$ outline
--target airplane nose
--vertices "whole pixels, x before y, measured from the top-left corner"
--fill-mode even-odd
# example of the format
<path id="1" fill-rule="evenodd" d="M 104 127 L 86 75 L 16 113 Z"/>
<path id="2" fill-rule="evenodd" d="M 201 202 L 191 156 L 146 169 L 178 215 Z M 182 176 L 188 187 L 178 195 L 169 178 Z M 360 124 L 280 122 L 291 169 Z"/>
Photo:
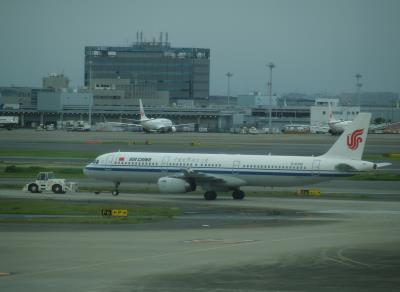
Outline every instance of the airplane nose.
<path id="1" fill-rule="evenodd" d="M 83 174 L 86 176 L 90 175 L 89 174 L 89 170 L 87 165 L 83 170 Z"/>

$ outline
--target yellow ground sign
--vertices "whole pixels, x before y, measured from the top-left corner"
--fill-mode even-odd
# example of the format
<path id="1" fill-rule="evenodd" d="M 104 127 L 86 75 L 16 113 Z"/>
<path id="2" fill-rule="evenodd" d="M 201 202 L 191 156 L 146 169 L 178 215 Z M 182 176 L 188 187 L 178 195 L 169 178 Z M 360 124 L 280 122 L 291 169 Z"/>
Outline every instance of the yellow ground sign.
<path id="1" fill-rule="evenodd" d="M 321 193 L 320 189 L 314 188 L 310 188 L 312 189 L 301 189 L 297 191 L 297 194 L 299 195 L 303 195 L 320 196 L 321 194 Z"/>
<path id="2" fill-rule="evenodd" d="M 126 209 L 113 209 L 112 212 L 112 216 L 121 217 L 127 217 L 128 215 L 128 210 Z"/>
<path id="3" fill-rule="evenodd" d="M 102 216 L 106 216 L 106 217 L 110 216 L 119 217 L 127 217 L 128 215 L 128 210 L 126 209 L 103 209 L 101 210 Z"/>

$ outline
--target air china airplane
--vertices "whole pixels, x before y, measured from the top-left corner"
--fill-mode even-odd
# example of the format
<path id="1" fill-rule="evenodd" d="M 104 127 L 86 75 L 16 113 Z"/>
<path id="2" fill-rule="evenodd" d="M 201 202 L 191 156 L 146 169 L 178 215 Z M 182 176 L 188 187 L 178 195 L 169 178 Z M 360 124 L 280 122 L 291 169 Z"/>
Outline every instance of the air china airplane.
<path id="1" fill-rule="evenodd" d="M 111 194 L 119 195 L 118 188 L 121 182 L 157 183 L 160 191 L 167 193 L 183 193 L 193 191 L 200 187 L 205 190 L 204 196 L 205 200 L 214 200 L 217 196 L 217 191 L 232 191 L 233 199 L 243 199 L 245 194 L 239 187 L 246 186 L 292 186 L 310 184 L 354 175 L 360 172 L 370 170 L 389 165 L 391 163 L 375 163 L 361 160 L 366 141 L 369 122 L 371 117 L 371 113 L 360 113 L 355 120 L 345 131 L 325 154 L 316 157 L 292 156 L 211 154 L 183 153 L 116 152 L 101 155 L 85 167 L 84 172 L 88 177 L 113 182 L 115 187 Z"/>

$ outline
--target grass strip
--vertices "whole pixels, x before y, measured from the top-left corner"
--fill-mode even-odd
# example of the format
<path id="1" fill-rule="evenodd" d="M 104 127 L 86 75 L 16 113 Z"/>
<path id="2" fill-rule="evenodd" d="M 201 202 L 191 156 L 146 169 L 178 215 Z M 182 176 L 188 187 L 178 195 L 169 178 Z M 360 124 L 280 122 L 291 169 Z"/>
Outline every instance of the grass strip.
<path id="1" fill-rule="evenodd" d="M 93 159 L 101 154 L 96 152 L 74 151 L 68 151 L 46 150 L 47 151 L 39 150 L 26 150 L 4 149 L 0 149 L 0 156 L 3 157 L 46 157 L 69 158 L 82 158 Z"/>
<path id="2" fill-rule="evenodd" d="M 71 166 L 67 167 L 46 165 L 46 166 L 35 165 L 25 164 L 0 164 L 0 178 L 25 178 L 34 179 L 39 172 L 54 172 L 56 177 L 64 178 L 68 179 L 79 178 L 85 178 L 83 171 L 83 166 Z"/>
<path id="3" fill-rule="evenodd" d="M 62 215 L 67 217 L 34 217 L 0 218 L 0 222 L 37 222 L 82 223 L 94 223 L 98 224 L 113 223 L 127 223 L 132 224 L 170 219 L 179 214 L 179 208 L 161 207 L 149 207 L 126 203 L 122 204 L 108 203 L 103 203 L 77 202 L 54 200 L 9 199 L 0 199 L 0 214 L 48 215 Z M 128 217 L 103 217 L 100 212 L 105 209 L 128 209 Z"/>

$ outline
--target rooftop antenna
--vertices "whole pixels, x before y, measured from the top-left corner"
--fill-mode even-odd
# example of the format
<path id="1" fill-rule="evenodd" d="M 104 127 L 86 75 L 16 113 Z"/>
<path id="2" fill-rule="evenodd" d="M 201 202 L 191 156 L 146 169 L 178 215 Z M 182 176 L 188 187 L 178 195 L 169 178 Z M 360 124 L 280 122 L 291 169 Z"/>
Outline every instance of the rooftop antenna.
<path id="1" fill-rule="evenodd" d="M 361 105 L 360 92 L 361 92 L 362 82 L 361 84 L 360 80 L 362 77 L 363 76 L 359 73 L 357 73 L 356 75 L 355 73 L 356 83 L 356 94 L 357 104 L 360 105 Z"/>
<path id="2" fill-rule="evenodd" d="M 168 32 L 166 32 L 166 44 L 168 44 Z"/>

